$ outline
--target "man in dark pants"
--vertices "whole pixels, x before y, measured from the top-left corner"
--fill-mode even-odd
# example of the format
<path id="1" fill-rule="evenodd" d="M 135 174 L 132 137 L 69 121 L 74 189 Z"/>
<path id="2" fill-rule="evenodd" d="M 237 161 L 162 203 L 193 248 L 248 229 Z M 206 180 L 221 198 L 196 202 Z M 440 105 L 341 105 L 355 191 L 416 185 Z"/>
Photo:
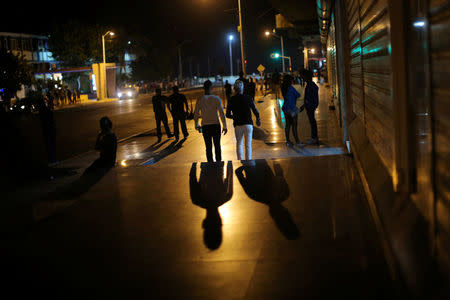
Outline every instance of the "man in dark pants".
<path id="1" fill-rule="evenodd" d="M 220 140 L 221 136 L 221 128 L 219 118 L 220 117 L 223 127 L 222 131 L 225 135 L 227 132 L 227 126 L 225 116 L 223 109 L 222 103 L 220 98 L 212 94 L 212 82 L 208 80 L 204 82 L 204 89 L 205 95 L 198 99 L 195 109 L 194 118 L 196 129 L 203 133 L 205 143 L 207 160 L 209 162 L 214 162 L 212 151 L 212 144 L 214 141 L 215 157 L 215 161 L 218 162 L 222 161 Z M 198 121 L 201 116 L 202 120 L 202 124 L 200 128 Z"/>
<path id="2" fill-rule="evenodd" d="M 187 99 L 184 94 L 179 93 L 178 86 L 173 86 L 173 94 L 169 98 L 169 109 L 172 115 L 173 120 L 174 134 L 177 141 L 179 138 L 179 129 L 178 124 L 180 124 L 185 139 L 189 136 L 187 129 L 185 119 L 186 121 L 186 115 L 189 110 Z"/>
<path id="3" fill-rule="evenodd" d="M 319 144 L 318 135 L 317 124 L 315 118 L 315 111 L 318 106 L 318 86 L 313 82 L 312 77 L 312 72 L 308 70 L 304 72 L 304 78 L 306 82 L 304 102 L 305 102 L 305 108 L 307 113 L 311 128 L 311 139 L 307 140 L 307 144 L 314 145 Z"/>
<path id="4" fill-rule="evenodd" d="M 164 125 L 165 131 L 167 135 L 168 138 L 172 137 L 168 123 L 166 112 L 166 103 L 168 102 L 168 98 L 162 95 L 161 93 L 161 89 L 157 87 L 156 91 L 156 95 L 152 97 L 153 108 L 155 116 L 157 131 L 158 143 L 162 140 L 161 121 Z"/>

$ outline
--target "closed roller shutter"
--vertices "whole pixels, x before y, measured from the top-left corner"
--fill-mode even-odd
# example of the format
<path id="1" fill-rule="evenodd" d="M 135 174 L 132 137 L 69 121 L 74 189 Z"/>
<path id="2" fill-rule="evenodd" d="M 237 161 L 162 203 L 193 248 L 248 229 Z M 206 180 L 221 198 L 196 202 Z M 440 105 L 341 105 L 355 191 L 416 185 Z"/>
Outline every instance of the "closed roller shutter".
<path id="1" fill-rule="evenodd" d="M 373 0 L 367 1 L 355 0 L 346 2 L 349 47 L 350 49 L 350 88 L 354 114 L 361 120 L 365 127 L 365 134 L 375 149 L 390 174 L 393 172 L 394 144 L 393 127 L 393 101 L 391 95 L 392 88 L 389 25 L 388 0 Z"/>
<path id="2" fill-rule="evenodd" d="M 339 92 L 338 91 L 337 75 L 336 52 L 335 27 L 335 19 L 333 14 L 331 18 L 331 21 L 328 34 L 327 47 L 327 61 L 328 77 L 331 90 L 331 96 L 332 98 L 339 117 L 339 125 L 342 126 L 342 123 L 340 109 L 340 105 L 338 96 Z"/>
<path id="3" fill-rule="evenodd" d="M 436 204 L 437 248 L 439 257 L 449 266 L 450 240 L 450 149 L 450 1 L 442 0 L 433 0 L 429 1 L 430 25 L 431 57 L 432 77 L 432 91 L 434 123 L 435 155 L 435 170 Z"/>

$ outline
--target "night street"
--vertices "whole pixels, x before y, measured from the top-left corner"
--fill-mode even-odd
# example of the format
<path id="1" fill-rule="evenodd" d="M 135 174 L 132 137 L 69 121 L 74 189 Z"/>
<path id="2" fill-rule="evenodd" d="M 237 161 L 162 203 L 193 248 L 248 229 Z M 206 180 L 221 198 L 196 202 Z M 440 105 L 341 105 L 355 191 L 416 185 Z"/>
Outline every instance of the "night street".
<path id="1" fill-rule="evenodd" d="M 125 138 L 156 128 L 155 124 L 152 104 L 151 100 L 153 95 L 149 94 L 142 94 L 134 99 L 127 99 L 103 103 L 95 103 L 78 105 L 74 107 L 55 111 L 55 115 L 57 148 L 57 160 L 64 160 L 71 157 L 88 151 L 93 150 L 99 129 L 99 121 L 101 117 L 106 116 L 110 117 L 113 121 L 114 130 L 119 140 Z M 197 89 L 184 92 L 195 108 L 195 102 L 198 97 L 203 94 L 203 89 Z M 220 93 L 221 89 L 218 88 L 214 90 Z M 166 111 L 169 118 L 171 113 Z"/>
<path id="2" fill-rule="evenodd" d="M 242 0 L 96 1 L 80 0 L 68 6 L 56 0 L 30 2 L 10 10 L 4 0 L 0 28 L 0 242 L 1 295 L 6 299 L 54 299 L 268 300 L 354 300 L 450 300 L 450 0 Z"/>

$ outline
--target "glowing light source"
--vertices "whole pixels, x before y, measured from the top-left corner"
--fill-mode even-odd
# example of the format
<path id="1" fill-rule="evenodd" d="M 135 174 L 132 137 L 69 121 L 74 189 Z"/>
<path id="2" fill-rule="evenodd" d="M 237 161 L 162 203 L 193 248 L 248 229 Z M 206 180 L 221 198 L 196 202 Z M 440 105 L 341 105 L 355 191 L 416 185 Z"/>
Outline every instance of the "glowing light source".
<path id="1" fill-rule="evenodd" d="M 265 31 L 265 35 L 268 36 L 270 35 L 270 32 L 269 31 Z"/>
<path id="2" fill-rule="evenodd" d="M 120 166 L 126 167 L 127 165 L 126 160 L 122 160 L 120 164 L 122 165 Z"/>
<path id="3" fill-rule="evenodd" d="M 313 54 L 315 53 L 315 49 L 313 47 L 311 50 L 312 55 Z"/>
<path id="4" fill-rule="evenodd" d="M 108 33 L 112 36 L 116 35 L 113 33 L 115 32 L 113 32 Z"/>
<path id="5" fill-rule="evenodd" d="M 233 35 L 229 35 L 228 38 L 231 42 L 234 38 L 234 36 Z"/>
<path id="6" fill-rule="evenodd" d="M 425 25 L 425 21 L 423 19 L 420 19 L 416 20 L 413 24 L 413 26 L 417 28 L 424 27 Z"/>

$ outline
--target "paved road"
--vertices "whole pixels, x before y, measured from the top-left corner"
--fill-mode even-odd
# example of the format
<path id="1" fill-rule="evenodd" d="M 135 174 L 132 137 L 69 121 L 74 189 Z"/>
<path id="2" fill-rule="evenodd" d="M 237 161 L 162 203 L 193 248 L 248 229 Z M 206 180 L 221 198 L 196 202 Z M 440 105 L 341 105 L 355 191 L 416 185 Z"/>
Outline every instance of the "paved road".
<path id="1" fill-rule="evenodd" d="M 152 95 L 142 95 L 137 99 L 83 105 L 56 111 L 55 116 L 57 131 L 57 160 L 63 160 L 93 149 L 99 128 L 98 122 L 101 117 L 107 116 L 113 121 L 113 128 L 119 140 L 120 139 L 155 128 L 154 116 L 151 101 Z M 203 92 L 202 88 L 184 92 L 188 99 L 195 105 L 195 101 Z M 217 88 L 214 93 L 220 95 L 221 89 Z"/>

